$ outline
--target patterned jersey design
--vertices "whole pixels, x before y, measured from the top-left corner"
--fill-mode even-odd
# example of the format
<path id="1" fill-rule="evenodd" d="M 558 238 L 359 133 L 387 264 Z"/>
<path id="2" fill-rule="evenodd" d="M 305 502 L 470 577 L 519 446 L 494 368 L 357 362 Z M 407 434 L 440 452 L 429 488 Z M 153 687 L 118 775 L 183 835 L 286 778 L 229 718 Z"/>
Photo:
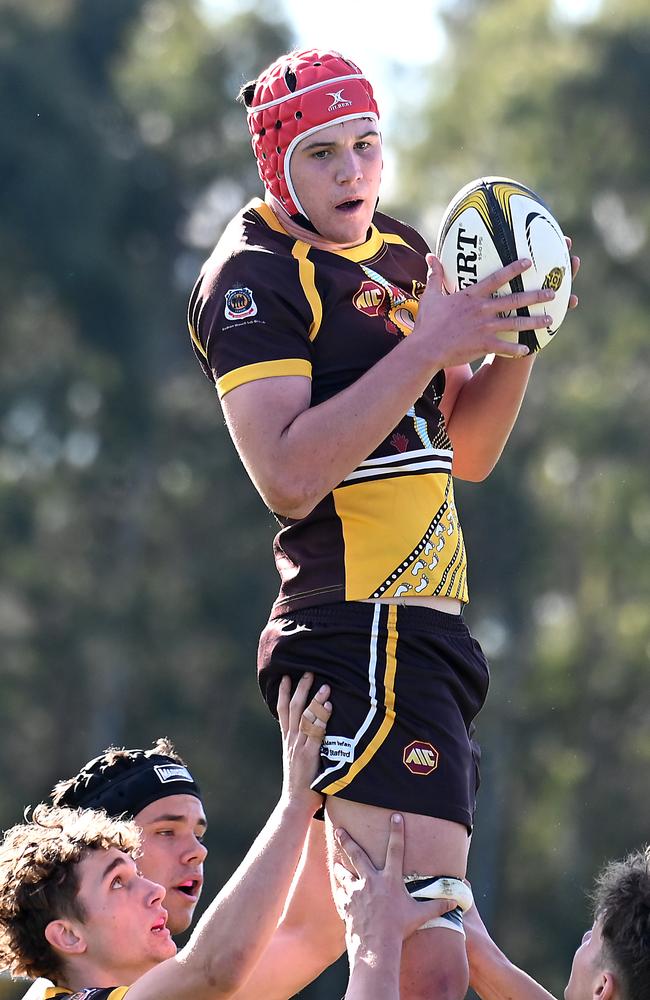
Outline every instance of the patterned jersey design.
<path id="1" fill-rule="evenodd" d="M 300 376 L 311 379 L 311 406 L 317 406 L 349 386 L 412 332 L 426 279 L 426 243 L 412 228 L 377 212 L 366 243 L 350 250 L 324 251 L 288 236 L 269 207 L 256 199 L 234 218 L 201 273 L 191 297 L 188 320 L 195 354 L 220 396 L 252 381 L 277 376 Z M 448 596 L 467 601 L 466 561 L 462 534 L 454 502 L 452 473 L 453 451 L 439 407 L 445 384 L 444 372 L 440 371 L 386 439 L 304 518 L 294 521 L 276 514 L 281 527 L 273 545 L 281 586 L 275 613 L 328 602 L 385 597 Z"/>
<path id="2" fill-rule="evenodd" d="M 130 987 L 90 988 L 83 989 L 74 993 L 65 989 L 58 987 L 50 987 L 44 992 L 43 1000 L 123 1000 Z"/>

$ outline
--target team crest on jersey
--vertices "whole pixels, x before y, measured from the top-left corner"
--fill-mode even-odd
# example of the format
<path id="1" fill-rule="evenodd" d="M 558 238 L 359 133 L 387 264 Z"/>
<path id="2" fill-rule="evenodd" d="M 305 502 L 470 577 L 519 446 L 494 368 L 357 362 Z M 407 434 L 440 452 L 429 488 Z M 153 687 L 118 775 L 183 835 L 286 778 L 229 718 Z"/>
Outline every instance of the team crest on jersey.
<path id="1" fill-rule="evenodd" d="M 257 315 L 257 307 L 251 289 L 244 287 L 237 287 L 229 289 L 225 296 L 225 302 L 224 313 L 227 320 L 237 320 L 251 317 Z"/>
<path id="2" fill-rule="evenodd" d="M 404 749 L 403 754 L 403 764 L 414 774 L 427 776 L 437 768 L 439 759 L 439 754 L 436 748 L 428 742 L 416 740 L 407 745 Z"/>
<path id="3" fill-rule="evenodd" d="M 386 329 L 389 333 L 406 336 L 412 331 L 417 313 L 418 305 L 414 282 L 413 293 L 410 295 L 371 269 L 362 265 L 362 269 L 367 276 L 353 297 L 353 304 L 358 310 L 366 315 L 383 317 Z"/>

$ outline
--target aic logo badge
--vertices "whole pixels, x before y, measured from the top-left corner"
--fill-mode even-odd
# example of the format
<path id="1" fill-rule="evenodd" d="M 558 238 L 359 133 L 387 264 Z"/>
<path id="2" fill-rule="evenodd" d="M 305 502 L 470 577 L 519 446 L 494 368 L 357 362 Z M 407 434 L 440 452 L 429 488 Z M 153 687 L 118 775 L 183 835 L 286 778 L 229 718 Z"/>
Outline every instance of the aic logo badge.
<path id="1" fill-rule="evenodd" d="M 405 747 L 403 754 L 403 763 L 412 773 L 420 775 L 428 775 L 437 768 L 439 759 L 439 753 L 430 743 L 422 741 L 414 741 Z"/>

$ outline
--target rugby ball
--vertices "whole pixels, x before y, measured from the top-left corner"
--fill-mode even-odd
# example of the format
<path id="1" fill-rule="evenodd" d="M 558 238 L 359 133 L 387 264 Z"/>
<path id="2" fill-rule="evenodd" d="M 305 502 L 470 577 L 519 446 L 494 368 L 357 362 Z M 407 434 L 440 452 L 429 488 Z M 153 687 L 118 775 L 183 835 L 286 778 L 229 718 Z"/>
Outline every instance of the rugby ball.
<path id="1" fill-rule="evenodd" d="M 529 258 L 533 266 L 494 293 L 498 296 L 512 292 L 550 287 L 556 292 L 553 300 L 517 310 L 520 315 L 549 314 L 553 320 L 546 329 L 515 331 L 504 331 L 498 335 L 503 339 L 526 344 L 531 353 L 541 350 L 553 339 L 567 312 L 572 282 L 570 255 L 562 230 L 543 200 L 531 190 L 514 180 L 502 177 L 487 177 L 474 180 L 459 191 L 445 210 L 438 233 L 436 254 L 443 265 L 445 290 L 452 292 L 471 286 L 504 266 L 521 258 Z"/>

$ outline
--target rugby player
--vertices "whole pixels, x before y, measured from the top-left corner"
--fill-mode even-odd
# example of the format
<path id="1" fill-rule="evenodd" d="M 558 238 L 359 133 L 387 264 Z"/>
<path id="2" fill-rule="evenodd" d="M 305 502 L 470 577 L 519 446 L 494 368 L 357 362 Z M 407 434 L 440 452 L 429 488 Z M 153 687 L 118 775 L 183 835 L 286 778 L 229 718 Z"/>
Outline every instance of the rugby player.
<path id="1" fill-rule="evenodd" d="M 593 895 L 593 925 L 585 934 L 574 956 L 569 980 L 564 992 L 565 1000 L 647 1000 L 650 995 L 650 848 L 632 853 L 625 859 L 607 864 L 597 878 Z M 507 958 L 491 938 L 474 906 L 465 917 L 471 985 L 482 1000 L 554 1000 L 551 994 Z"/>
<path id="2" fill-rule="evenodd" d="M 208 909 L 186 947 L 176 955 L 164 905 L 166 889 L 139 869 L 141 831 L 134 821 L 112 819 L 105 811 L 43 805 L 36 808 L 32 822 L 15 827 L 7 833 L 0 851 L 0 965 L 15 974 L 48 977 L 54 986 L 44 992 L 47 999 L 87 990 L 99 990 L 98 997 L 120 997 L 146 973 L 151 973 L 134 991 L 135 997 L 232 996 L 248 977 L 276 927 L 312 816 L 321 799 L 310 787 L 331 707 L 328 687 L 323 685 L 305 709 L 305 704 L 314 676 L 308 673 L 301 678 L 292 697 L 288 677 L 280 684 L 277 709 L 283 738 L 283 787 L 280 800 L 245 860 Z M 140 759 L 140 767 L 126 769 L 105 798 L 114 805 L 121 785 L 125 797 L 138 791 L 149 799 L 158 779 L 187 782 L 180 794 L 199 798 L 191 776 L 181 774 L 182 763 L 153 763 L 162 769 L 153 779 Z M 179 885 L 190 884 L 198 900 L 199 866 L 206 852 L 194 848 L 196 871 Z M 180 808 L 174 795 L 156 801 L 173 810 Z M 55 792 L 57 800 L 65 800 L 73 782 Z M 196 824 L 203 830 L 205 819 Z"/>
<path id="3" fill-rule="evenodd" d="M 478 782 L 478 747 L 470 733 L 488 688 L 488 664 L 461 616 L 468 597 L 465 549 L 454 498 L 452 475 L 471 480 L 485 479 L 499 458 L 517 418 L 534 361 L 527 348 L 501 338 L 506 331 L 548 326 L 548 316 L 525 317 L 517 310 L 553 299 L 552 290 L 518 292 L 495 300 L 492 293 L 531 266 L 523 259 L 456 295 L 443 294 L 441 265 L 416 230 L 376 210 L 383 162 L 378 110 L 370 83 L 356 64 L 335 52 L 312 49 L 283 55 L 240 92 L 265 193 L 236 214 L 203 268 L 191 296 L 188 319 L 195 354 L 218 394 L 230 433 L 254 485 L 281 525 L 274 547 L 281 588 L 259 644 L 259 682 L 271 711 L 282 675 L 299 676 L 304 661 L 314 665 L 315 684 L 329 683 L 335 706 L 314 788 L 325 794 L 331 867 L 339 853 L 332 829 L 345 827 L 378 866 L 386 850 L 391 814 L 397 809 L 406 819 L 405 873 L 413 894 L 436 893 L 440 877 L 464 878 Z M 464 997 L 469 978 L 459 909 L 414 934 L 404 945 L 401 988 L 404 999 Z M 327 964 L 327 955 L 310 950 L 282 994 L 263 994 L 270 1000 L 290 996 Z M 305 875 L 319 863 L 313 835 L 314 860 L 306 859 Z M 489 356 L 473 373 L 469 362 Z M 326 923 L 320 919 L 317 932 L 327 938 Z"/>

